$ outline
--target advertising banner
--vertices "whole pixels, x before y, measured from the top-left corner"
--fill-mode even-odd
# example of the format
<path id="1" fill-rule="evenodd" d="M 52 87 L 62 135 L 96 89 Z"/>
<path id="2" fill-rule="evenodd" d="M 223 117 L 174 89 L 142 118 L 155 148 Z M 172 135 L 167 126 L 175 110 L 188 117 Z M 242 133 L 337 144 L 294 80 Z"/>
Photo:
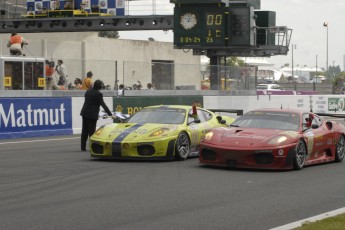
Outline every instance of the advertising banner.
<path id="1" fill-rule="evenodd" d="M 340 112 L 344 112 L 345 110 L 345 98 L 343 97 L 329 97 L 328 100 L 328 109 L 329 111 Z"/>
<path id="2" fill-rule="evenodd" d="M 203 96 L 179 96 L 175 97 L 163 96 L 154 96 L 150 97 L 114 97 L 113 99 L 114 111 L 117 111 L 122 113 L 131 115 L 140 110 L 144 107 L 148 106 L 159 105 L 193 105 L 193 103 L 197 103 L 201 108 L 203 105 Z"/>
<path id="3" fill-rule="evenodd" d="M 71 98 L 0 98 L 0 139 L 43 136 L 62 135 L 67 135 L 72 134 L 72 108 Z"/>

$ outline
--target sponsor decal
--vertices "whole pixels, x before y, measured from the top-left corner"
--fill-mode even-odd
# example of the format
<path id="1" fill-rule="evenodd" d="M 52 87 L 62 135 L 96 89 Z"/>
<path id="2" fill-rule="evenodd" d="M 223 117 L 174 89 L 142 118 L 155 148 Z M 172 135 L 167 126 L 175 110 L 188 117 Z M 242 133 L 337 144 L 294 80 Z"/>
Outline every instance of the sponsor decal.
<path id="1" fill-rule="evenodd" d="M 141 110 L 143 107 L 127 107 L 127 114 L 132 115 Z"/>
<path id="2" fill-rule="evenodd" d="M 314 137 L 312 136 L 308 136 L 307 138 L 307 142 L 308 154 L 307 158 L 309 158 L 310 154 L 313 152 L 314 142 Z"/>
<path id="3" fill-rule="evenodd" d="M 222 136 L 225 137 L 230 137 L 245 138 L 259 139 L 263 140 L 267 138 L 264 136 L 257 135 L 251 134 L 246 134 L 240 133 L 242 134 L 238 133 L 234 134 L 230 133 L 226 133 Z"/>
<path id="4" fill-rule="evenodd" d="M 148 132 L 148 130 L 146 129 L 140 128 L 142 129 L 138 129 L 138 126 L 136 125 L 129 128 L 125 129 L 115 129 L 110 132 L 110 134 L 114 134 L 121 133 L 121 134 L 128 133 L 128 134 L 130 133 L 134 133 L 142 135 Z"/>
<path id="5" fill-rule="evenodd" d="M 297 108 L 303 108 L 304 106 L 304 99 L 298 99 L 297 102 Z"/>
<path id="6" fill-rule="evenodd" d="M 137 146 L 148 145 L 152 145 L 153 147 L 154 143 L 155 142 L 141 142 L 137 143 Z"/>
<path id="7" fill-rule="evenodd" d="M 113 143 L 121 143 L 130 133 L 137 132 L 137 130 L 143 125 L 141 124 L 137 124 L 127 129 L 123 130 L 122 131 L 113 141 Z"/>
<path id="8" fill-rule="evenodd" d="M 143 108 L 148 106 L 157 105 L 191 105 L 195 103 L 197 107 L 202 107 L 203 103 L 203 97 L 201 96 L 188 96 L 182 97 L 178 96 L 174 97 L 170 96 L 155 96 L 151 97 L 114 97 L 113 100 L 114 110 L 117 111 L 122 112 L 122 113 L 131 115 L 139 111 Z"/>
<path id="9" fill-rule="evenodd" d="M 314 133 L 310 131 L 309 131 L 305 133 L 305 136 L 308 137 L 314 137 Z"/>

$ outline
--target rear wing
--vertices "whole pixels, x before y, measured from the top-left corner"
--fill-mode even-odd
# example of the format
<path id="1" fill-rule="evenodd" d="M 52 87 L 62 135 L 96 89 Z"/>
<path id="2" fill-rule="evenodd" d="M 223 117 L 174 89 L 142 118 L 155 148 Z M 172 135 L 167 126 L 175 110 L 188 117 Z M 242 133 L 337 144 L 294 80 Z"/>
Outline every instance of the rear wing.
<path id="1" fill-rule="evenodd" d="M 238 117 L 239 116 L 243 115 L 243 110 L 229 109 L 208 109 L 209 111 L 216 112 L 232 113 L 236 113 Z"/>

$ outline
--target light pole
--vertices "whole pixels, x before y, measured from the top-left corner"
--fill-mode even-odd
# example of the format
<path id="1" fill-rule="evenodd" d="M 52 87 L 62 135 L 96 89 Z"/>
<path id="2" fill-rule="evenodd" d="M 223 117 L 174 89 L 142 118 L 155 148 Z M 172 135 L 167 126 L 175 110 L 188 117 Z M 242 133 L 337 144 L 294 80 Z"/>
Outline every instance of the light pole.
<path id="1" fill-rule="evenodd" d="M 326 41 L 326 75 L 328 75 L 329 66 L 328 63 L 328 22 L 324 22 L 323 25 L 325 27 L 326 27 L 327 40 Z"/>
<path id="2" fill-rule="evenodd" d="M 314 79 L 313 84 L 313 90 L 316 91 L 316 80 L 318 80 L 318 69 L 317 71 L 318 65 L 318 55 L 316 55 L 316 70 Z"/>

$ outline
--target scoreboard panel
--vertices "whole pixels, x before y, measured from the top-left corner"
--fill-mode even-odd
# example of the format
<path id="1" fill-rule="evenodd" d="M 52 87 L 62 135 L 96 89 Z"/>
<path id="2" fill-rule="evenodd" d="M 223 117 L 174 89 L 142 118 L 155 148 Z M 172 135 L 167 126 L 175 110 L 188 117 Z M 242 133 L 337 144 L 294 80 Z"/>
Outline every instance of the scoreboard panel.
<path id="1" fill-rule="evenodd" d="M 213 6 L 214 7 L 175 7 L 174 12 L 174 44 L 177 46 L 189 47 L 214 46 L 221 46 L 225 45 L 226 38 L 225 35 L 225 8 Z"/>

